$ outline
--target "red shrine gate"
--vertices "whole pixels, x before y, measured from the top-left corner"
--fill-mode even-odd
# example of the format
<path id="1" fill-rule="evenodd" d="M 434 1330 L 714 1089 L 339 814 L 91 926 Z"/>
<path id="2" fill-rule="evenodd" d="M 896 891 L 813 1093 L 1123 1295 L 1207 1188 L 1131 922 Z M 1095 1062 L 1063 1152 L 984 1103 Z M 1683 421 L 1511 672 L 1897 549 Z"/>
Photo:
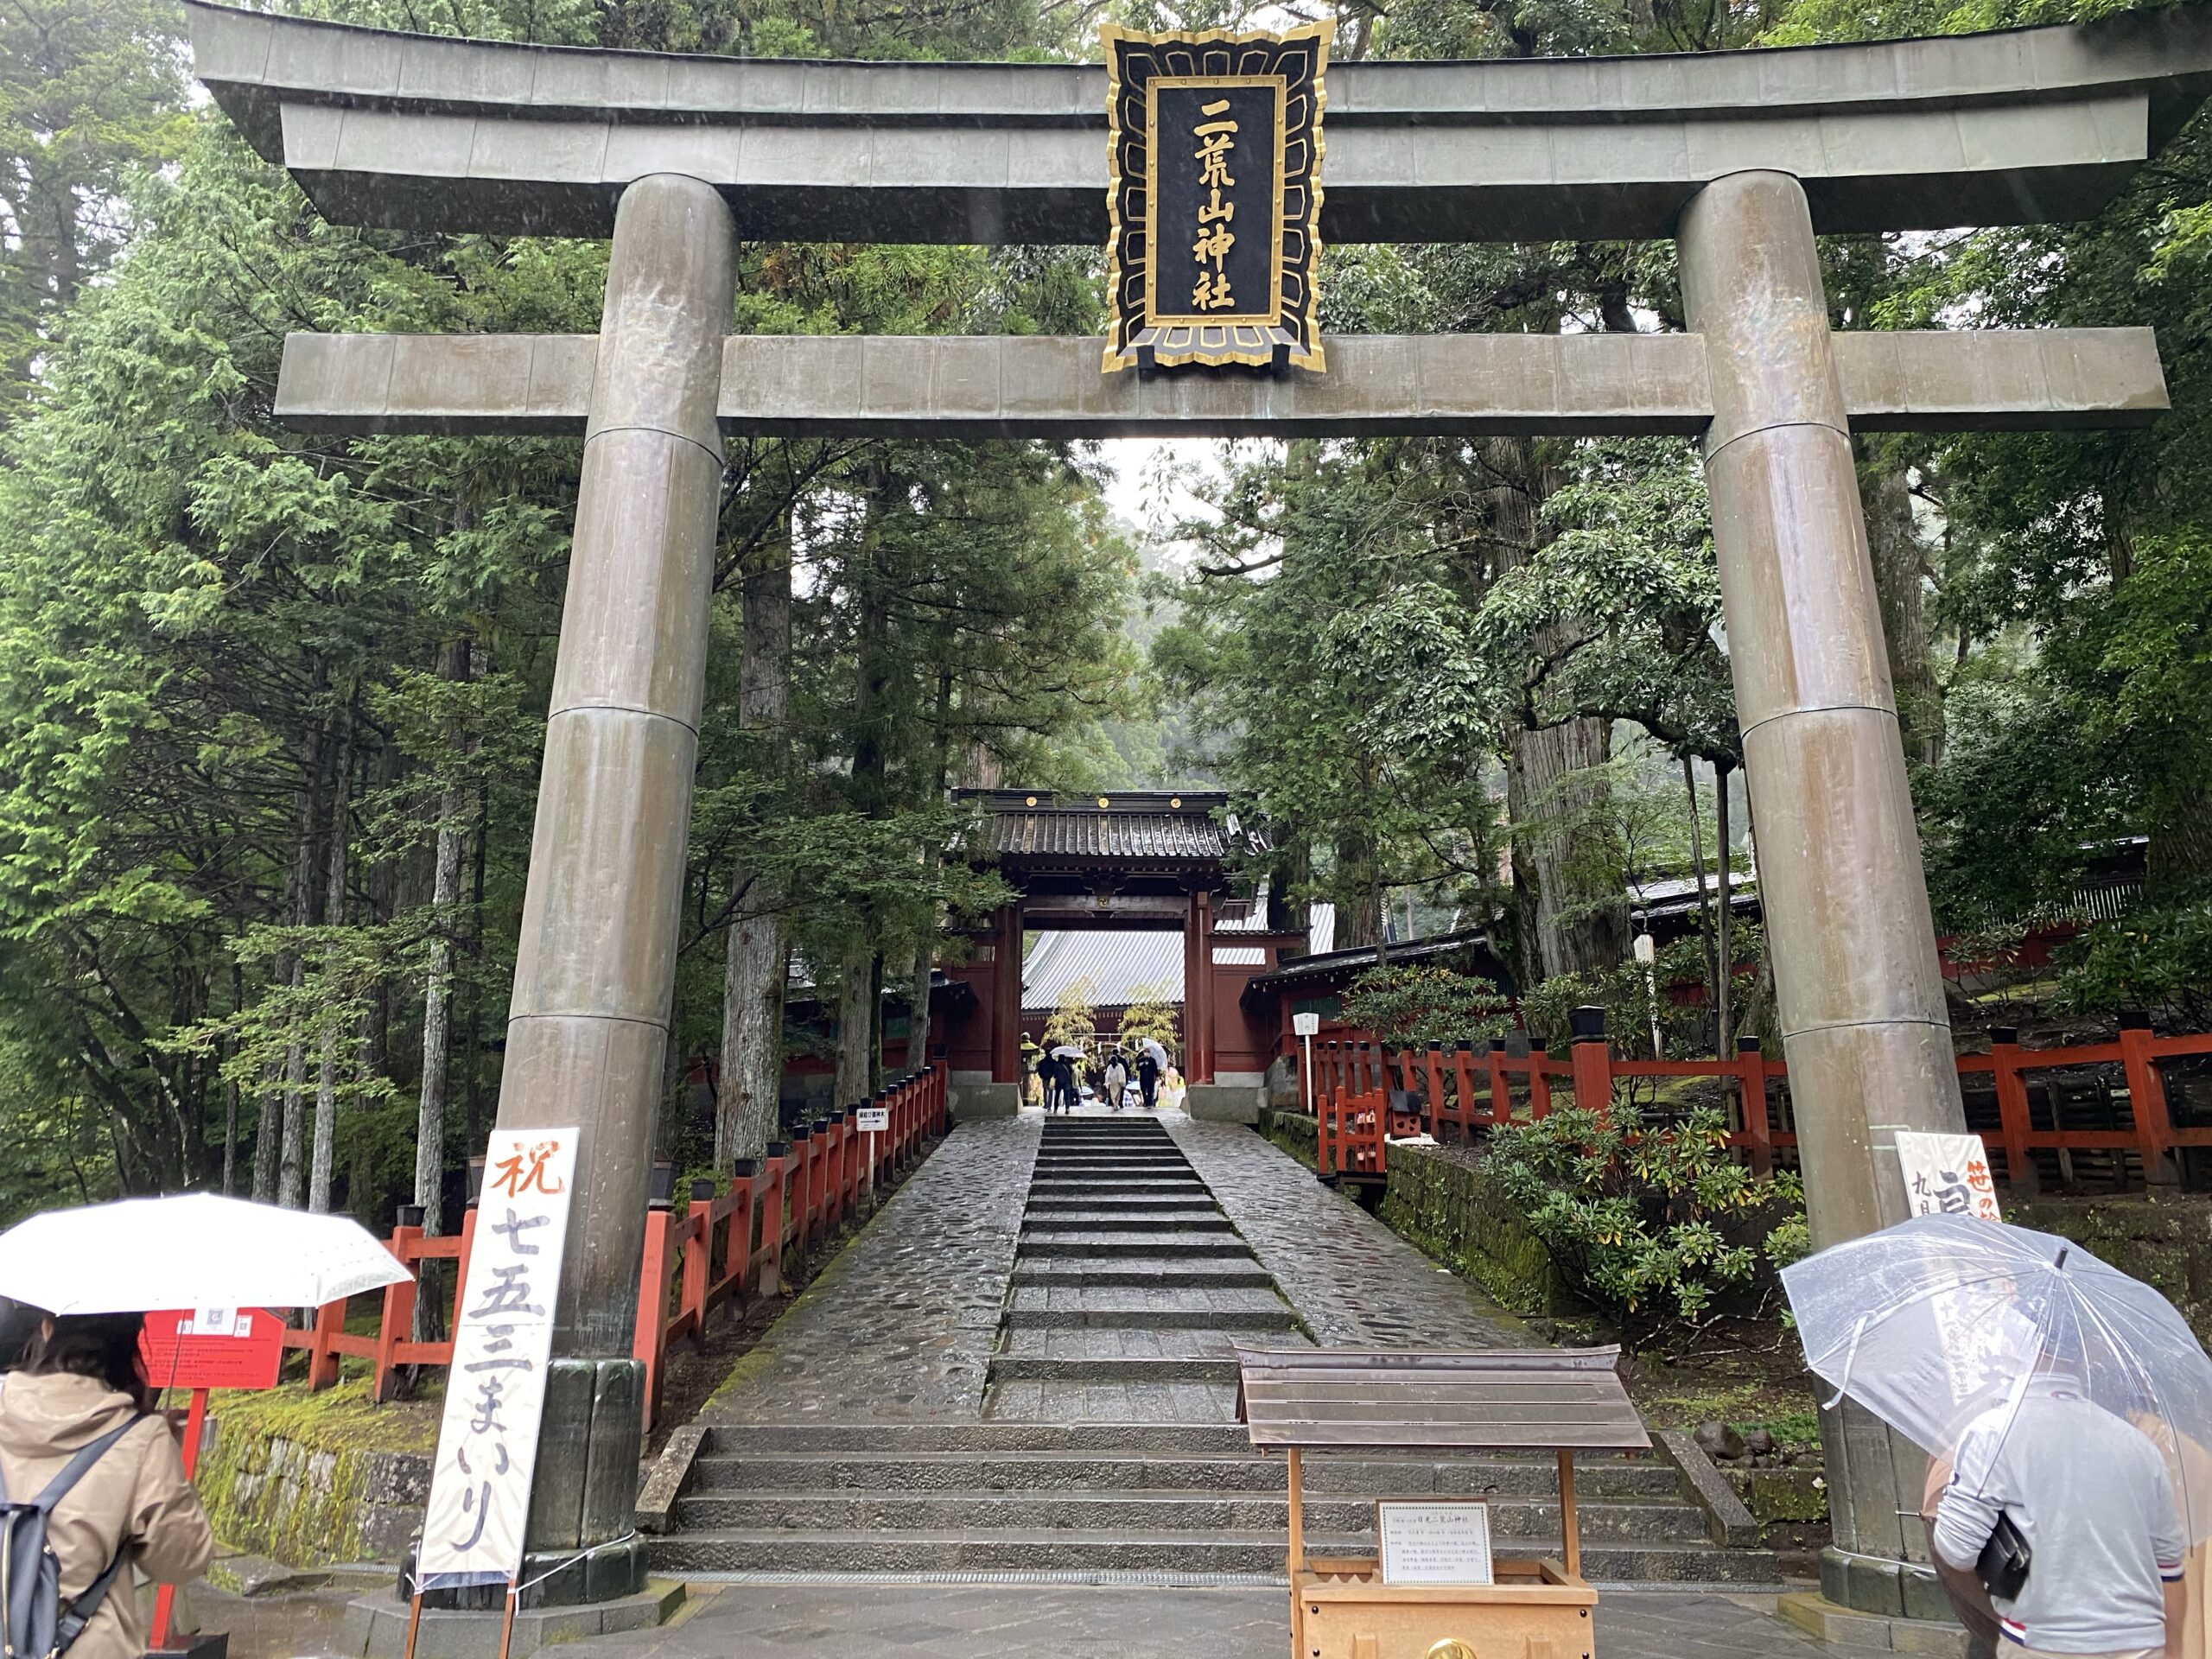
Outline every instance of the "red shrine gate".
<path id="1" fill-rule="evenodd" d="M 1271 1021 L 1254 1022 L 1239 1002 L 1245 983 L 1305 949 L 1304 931 L 1269 931 L 1249 902 L 1227 898 L 1236 859 L 1266 849 L 1256 831 L 1238 828 L 1221 792 L 1159 791 L 1079 796 L 1027 789 L 960 791 L 983 811 L 982 822 L 963 850 L 978 866 L 992 868 L 1017 890 L 1020 897 L 995 913 L 989 930 L 976 937 L 966 961 L 945 967 L 947 976 L 972 988 L 975 1005 L 947 1033 L 946 1056 L 957 1116 L 1010 1115 L 1020 1103 L 1023 943 L 1027 930 L 1178 930 L 1185 935 L 1182 1064 L 1193 1115 L 1253 1121 L 1278 1036 Z"/>

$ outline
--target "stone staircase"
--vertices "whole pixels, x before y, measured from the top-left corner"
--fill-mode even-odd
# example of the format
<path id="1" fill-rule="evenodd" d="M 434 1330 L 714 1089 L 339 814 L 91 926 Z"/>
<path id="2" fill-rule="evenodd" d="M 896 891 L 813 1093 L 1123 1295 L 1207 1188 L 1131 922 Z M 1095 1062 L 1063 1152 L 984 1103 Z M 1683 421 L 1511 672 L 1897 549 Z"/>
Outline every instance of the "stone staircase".
<path id="1" fill-rule="evenodd" d="M 1136 1115 L 1048 1118 L 1033 1168 L 982 1421 L 915 1423 L 717 1424 L 708 1427 L 670 1532 L 650 1543 L 652 1570 L 675 1578 L 754 1573 L 1071 1575 L 1126 1571 L 1179 1578 L 1278 1579 L 1283 1571 L 1287 1519 L 1284 1460 L 1254 1453 L 1235 1417 L 1237 1345 L 1303 1345 L 1296 1314 L 1159 1122 Z M 1491 1497 L 1494 1536 L 1511 1554 L 1557 1553 L 1560 1542 L 1552 1457 L 1365 1453 L 1313 1456 L 1306 1473 L 1308 1547 L 1319 1554 L 1371 1553 L 1375 1499 L 1437 1493 Z M 1772 1582 L 1778 1573 L 1766 1552 L 1715 1548 L 1705 1510 L 1679 1494 L 1675 1470 L 1654 1458 L 1592 1454 L 1577 1460 L 1584 1573 L 1596 1580 Z"/>
<path id="2" fill-rule="evenodd" d="M 676 1578 L 760 1572 L 824 1573 L 1079 1573 L 1116 1570 L 1196 1576 L 1280 1577 L 1287 1522 L 1283 1459 L 1253 1453 L 1237 1426 L 988 1423 L 714 1427 L 709 1433 L 670 1534 L 650 1543 L 652 1571 Z M 1557 1554 L 1560 1543 L 1554 1467 L 1549 1457 L 1342 1454 L 1313 1455 L 1305 1465 L 1309 1548 L 1319 1554 L 1371 1554 L 1375 1498 L 1439 1493 L 1490 1496 L 1499 1548 L 1511 1554 Z M 1602 1581 L 1773 1582 L 1777 1570 L 1766 1552 L 1716 1548 L 1707 1541 L 1705 1511 L 1678 1496 L 1675 1470 L 1655 1459 L 1592 1454 L 1578 1460 L 1578 1503 L 1586 1576 Z"/>
<path id="3" fill-rule="evenodd" d="M 1147 1116 L 1049 1117 L 1045 1123 L 1019 1237 L 999 1348 L 991 1358 L 985 1418 L 1051 1422 L 1220 1422 L 1234 1421 L 1237 1345 L 1302 1344 L 1294 1313 L 1160 1122 Z"/>

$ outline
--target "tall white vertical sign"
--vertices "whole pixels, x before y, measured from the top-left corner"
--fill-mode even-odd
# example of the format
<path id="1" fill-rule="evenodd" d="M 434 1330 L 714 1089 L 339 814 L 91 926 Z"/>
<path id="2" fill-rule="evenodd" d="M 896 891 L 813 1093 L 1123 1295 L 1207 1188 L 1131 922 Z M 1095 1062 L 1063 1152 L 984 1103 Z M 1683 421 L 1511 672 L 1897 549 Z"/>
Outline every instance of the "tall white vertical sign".
<path id="1" fill-rule="evenodd" d="M 575 1160 L 576 1128 L 496 1129 L 491 1137 L 467 1278 L 457 1306 L 454 1351 L 417 1570 L 422 1589 L 512 1580 L 521 1567 Z"/>

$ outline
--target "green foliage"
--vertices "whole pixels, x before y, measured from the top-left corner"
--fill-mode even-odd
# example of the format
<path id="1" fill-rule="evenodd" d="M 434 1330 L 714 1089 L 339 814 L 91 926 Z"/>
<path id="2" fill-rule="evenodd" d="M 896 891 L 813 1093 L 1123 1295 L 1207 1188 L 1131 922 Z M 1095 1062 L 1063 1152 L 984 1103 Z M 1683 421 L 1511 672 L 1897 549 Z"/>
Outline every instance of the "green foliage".
<path id="1" fill-rule="evenodd" d="M 1512 1004 L 1489 982 L 1441 967 L 1408 965 L 1379 967 L 1363 973 L 1352 983 L 1343 998 L 1343 1017 L 1356 1027 L 1375 1032 L 1380 1039 L 1391 1046 L 1423 1046 L 1433 1041 L 1450 1046 L 1464 1041 L 1484 1048 L 1491 1038 L 1501 1037 L 1512 1027 Z"/>
<path id="2" fill-rule="evenodd" d="M 2139 909 L 2091 929 L 2061 952 L 2060 1001 L 2074 1012 L 2108 1016 L 2135 1009 L 2159 1015 L 2175 1029 L 2192 1033 L 2212 1029 L 2212 900 Z"/>
<path id="3" fill-rule="evenodd" d="M 1698 1108 L 1671 1124 L 1649 1124 L 1633 1109 L 1617 1106 L 1605 1115 L 1578 1108 L 1556 1109 L 1540 1120 L 1494 1131 L 1485 1168 L 1581 1293 L 1618 1313 L 1633 1341 L 1645 1339 L 1675 1320 L 1694 1326 L 1721 1313 L 1763 1307 L 1771 1293 L 1770 1270 L 1788 1264 L 1808 1249 L 1802 1185 L 1791 1173 L 1756 1177 L 1728 1154 L 1726 1118 L 1718 1108 Z"/>
<path id="4" fill-rule="evenodd" d="M 1179 1020 L 1177 1010 L 1164 985 L 1137 988 L 1134 994 L 1137 999 L 1125 1009 L 1119 1027 L 1119 1038 L 1124 1047 L 1131 1047 L 1147 1037 L 1157 1041 L 1173 1056 L 1177 1052 Z"/>
<path id="5" fill-rule="evenodd" d="M 1575 1008 L 1594 1005 L 1605 1010 L 1608 1041 L 1616 1052 L 1649 1057 L 1651 1032 L 1656 1020 L 1668 1058 L 1689 1058 L 1710 1053 L 1712 1007 L 1706 1002 L 1679 1002 L 1669 993 L 1671 986 L 1703 984 L 1707 978 L 1702 946 L 1697 936 L 1689 934 L 1660 949 L 1651 969 L 1632 960 L 1606 972 L 1557 976 L 1522 993 L 1519 1011 L 1533 1041 L 1563 1054 L 1571 1039 L 1570 1014 Z M 1738 920 L 1731 929 L 1733 1007 L 1741 1014 L 1749 1013 L 1764 945 L 1763 931 L 1757 925 Z M 1758 1035 L 1756 1016 L 1736 1021 L 1743 1035 Z"/>

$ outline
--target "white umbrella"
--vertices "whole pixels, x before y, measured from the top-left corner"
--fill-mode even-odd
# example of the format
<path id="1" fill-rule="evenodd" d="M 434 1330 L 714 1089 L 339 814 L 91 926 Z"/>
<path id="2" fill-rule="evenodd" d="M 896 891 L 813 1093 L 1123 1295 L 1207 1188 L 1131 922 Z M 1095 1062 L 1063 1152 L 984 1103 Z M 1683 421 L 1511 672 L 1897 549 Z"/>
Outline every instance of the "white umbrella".
<path id="1" fill-rule="evenodd" d="M 1141 1052 L 1153 1058 L 1157 1065 L 1164 1070 L 1169 1062 L 1168 1056 L 1164 1047 L 1156 1039 L 1146 1038 L 1141 1043 Z"/>
<path id="2" fill-rule="evenodd" d="M 1080 1046 L 1065 1044 L 1055 1047 L 1051 1051 L 1052 1057 L 1080 1059 L 1085 1058 L 1085 1052 Z"/>
<path id="3" fill-rule="evenodd" d="M 313 1214 L 206 1193 L 136 1199 L 40 1213 L 0 1235 L 0 1294 L 57 1315 L 237 1306 L 312 1307 L 404 1280 L 410 1275 L 379 1241 L 348 1217 Z"/>

